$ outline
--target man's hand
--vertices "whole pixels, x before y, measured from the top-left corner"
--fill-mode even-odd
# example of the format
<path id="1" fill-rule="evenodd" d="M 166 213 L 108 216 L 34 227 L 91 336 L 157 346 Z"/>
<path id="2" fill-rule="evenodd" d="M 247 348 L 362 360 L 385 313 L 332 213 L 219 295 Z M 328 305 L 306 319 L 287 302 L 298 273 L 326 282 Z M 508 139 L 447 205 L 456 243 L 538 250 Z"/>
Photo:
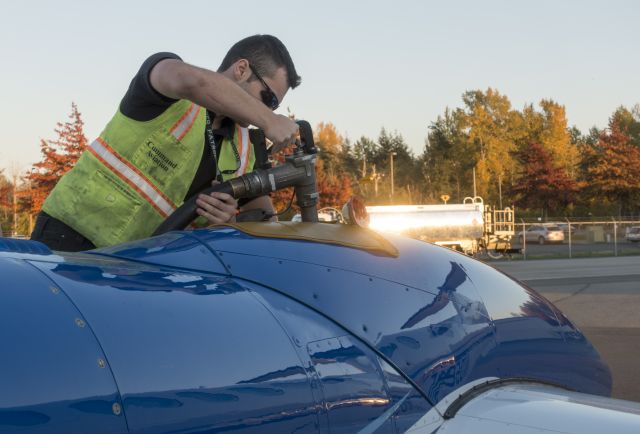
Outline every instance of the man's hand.
<path id="1" fill-rule="evenodd" d="M 197 210 L 198 215 L 205 217 L 211 224 L 219 224 L 234 221 L 237 211 L 237 202 L 230 194 L 219 192 L 213 192 L 208 195 L 200 194 L 196 200 L 196 202 L 199 207 Z M 218 184 L 218 181 L 213 181 L 212 185 Z"/>
<path id="2" fill-rule="evenodd" d="M 296 122 L 285 116 L 277 114 L 274 114 L 274 118 L 267 126 L 264 131 L 266 137 L 274 143 L 271 149 L 272 154 L 278 152 L 288 145 L 295 142 L 298 132 L 298 126 Z"/>

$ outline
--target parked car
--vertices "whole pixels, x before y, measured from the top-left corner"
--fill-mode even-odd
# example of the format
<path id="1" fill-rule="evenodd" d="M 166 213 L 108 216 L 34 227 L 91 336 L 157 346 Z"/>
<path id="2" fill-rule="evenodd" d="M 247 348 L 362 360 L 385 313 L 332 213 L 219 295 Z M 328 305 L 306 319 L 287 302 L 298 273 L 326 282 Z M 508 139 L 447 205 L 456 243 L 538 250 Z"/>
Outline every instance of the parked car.
<path id="1" fill-rule="evenodd" d="M 344 218 L 342 214 L 338 209 L 331 207 L 326 207 L 318 210 L 318 220 L 321 222 L 330 222 L 344 223 Z M 302 222 L 302 217 L 299 212 L 292 217 L 291 222 Z"/>
<path id="2" fill-rule="evenodd" d="M 574 234 L 577 228 L 576 224 L 569 226 L 569 224 L 565 222 L 563 223 L 554 223 L 559 227 L 560 227 L 565 234 L 566 235 L 568 235 L 570 229 L 572 235 Z"/>
<path id="3" fill-rule="evenodd" d="M 563 230 L 556 224 L 537 224 L 529 227 L 524 233 L 527 242 L 537 242 L 538 244 L 553 243 L 562 243 L 565 239 Z M 518 239 L 521 245 L 523 242 L 523 234 L 521 231 Z"/>
<path id="4" fill-rule="evenodd" d="M 632 242 L 636 242 L 640 241 L 640 226 L 634 226 L 629 229 L 625 237 L 627 241 Z"/>

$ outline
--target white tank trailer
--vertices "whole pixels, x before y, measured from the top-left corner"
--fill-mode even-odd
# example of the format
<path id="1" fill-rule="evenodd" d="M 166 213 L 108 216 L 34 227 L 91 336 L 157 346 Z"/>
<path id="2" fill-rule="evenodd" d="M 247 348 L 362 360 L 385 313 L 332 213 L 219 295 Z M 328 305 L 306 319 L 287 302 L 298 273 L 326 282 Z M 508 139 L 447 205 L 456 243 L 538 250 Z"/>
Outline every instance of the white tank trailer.
<path id="1" fill-rule="evenodd" d="M 484 205 L 482 198 L 478 197 L 466 197 L 462 204 L 412 205 L 366 206 L 370 220 L 369 227 L 375 231 L 397 233 L 457 250 L 469 255 L 473 255 L 485 250 L 490 256 L 497 257 L 507 251 L 511 252 L 511 240 L 514 235 L 514 215 L 513 208 L 507 208 L 499 210 Z"/>

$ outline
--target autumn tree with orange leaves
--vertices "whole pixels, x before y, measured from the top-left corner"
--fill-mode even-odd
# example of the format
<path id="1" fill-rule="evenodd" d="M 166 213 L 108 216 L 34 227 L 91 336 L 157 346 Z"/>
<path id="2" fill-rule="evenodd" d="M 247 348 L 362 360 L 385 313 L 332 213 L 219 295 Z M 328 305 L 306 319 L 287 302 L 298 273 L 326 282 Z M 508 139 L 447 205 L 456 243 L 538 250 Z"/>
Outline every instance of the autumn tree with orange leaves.
<path id="1" fill-rule="evenodd" d="M 350 176 L 344 168 L 342 159 L 340 158 L 345 144 L 344 139 L 337 131 L 333 124 L 321 122 L 316 128 L 314 132 L 314 137 L 315 143 L 319 150 L 318 154 L 317 175 L 318 188 L 320 195 L 319 207 L 324 207 L 328 206 L 341 208 L 348 200 L 352 194 L 351 184 L 352 180 Z"/>
<path id="2" fill-rule="evenodd" d="M 613 203 L 618 203 L 618 215 L 626 215 L 635 210 L 633 204 L 640 200 L 640 147 L 634 144 L 628 134 L 614 116 L 610 123 L 609 129 L 601 132 L 597 143 L 593 146 L 585 146 L 583 153 L 587 194 L 592 197 L 606 198 Z"/>
<path id="3" fill-rule="evenodd" d="M 512 154 L 520 164 L 521 169 L 517 176 L 516 180 L 509 193 L 515 198 L 515 204 L 520 207 L 531 209 L 540 209 L 545 219 L 549 215 L 550 210 L 556 213 L 562 211 L 575 200 L 578 189 L 577 183 L 568 175 L 565 168 L 555 164 L 552 153 L 541 144 L 533 142 L 527 147 Z"/>
<path id="4" fill-rule="evenodd" d="M 316 166 L 317 184 L 320 195 L 318 204 L 318 208 L 330 206 L 340 208 L 348 201 L 352 194 L 351 186 L 352 182 L 350 175 L 343 168 L 340 156 L 344 145 L 344 138 L 338 134 L 334 125 L 330 123 L 319 123 L 314 130 L 314 140 L 318 150 L 318 156 Z M 271 193 L 275 209 L 280 212 L 284 210 L 292 198 L 292 189 L 286 189 Z M 288 148 L 277 157 L 279 165 L 284 161 L 283 155 L 291 152 L 291 148 Z"/>
<path id="5" fill-rule="evenodd" d="M 0 233 L 8 234 L 9 232 L 10 212 L 12 204 L 13 186 L 8 179 L 4 176 L 4 170 L 0 169 Z M 1 224 L 2 222 L 6 222 L 6 227 Z"/>
<path id="6" fill-rule="evenodd" d="M 58 137 L 53 140 L 41 140 L 41 148 L 42 160 L 33 165 L 33 169 L 25 178 L 31 185 L 31 196 L 29 206 L 32 214 L 39 213 L 46 198 L 62 176 L 73 167 L 87 146 L 88 142 L 83 130 L 84 123 L 76 104 L 72 102 L 72 109 L 67 122 L 58 122 L 55 131 Z"/>

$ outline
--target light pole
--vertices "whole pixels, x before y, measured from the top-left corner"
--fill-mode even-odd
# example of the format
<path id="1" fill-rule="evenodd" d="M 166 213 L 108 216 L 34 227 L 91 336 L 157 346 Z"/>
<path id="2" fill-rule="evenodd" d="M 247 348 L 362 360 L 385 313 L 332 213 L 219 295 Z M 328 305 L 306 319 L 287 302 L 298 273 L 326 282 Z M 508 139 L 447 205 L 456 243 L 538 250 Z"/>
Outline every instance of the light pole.
<path id="1" fill-rule="evenodd" d="M 393 202 L 394 194 L 394 166 L 393 157 L 397 155 L 397 153 L 395 152 L 390 152 L 390 168 L 391 188 L 391 202 Z"/>
<path id="2" fill-rule="evenodd" d="M 13 184 L 13 222 L 12 235 L 14 238 L 17 234 L 17 197 L 18 199 L 17 185 L 18 173 L 15 168 L 12 176 Z"/>

